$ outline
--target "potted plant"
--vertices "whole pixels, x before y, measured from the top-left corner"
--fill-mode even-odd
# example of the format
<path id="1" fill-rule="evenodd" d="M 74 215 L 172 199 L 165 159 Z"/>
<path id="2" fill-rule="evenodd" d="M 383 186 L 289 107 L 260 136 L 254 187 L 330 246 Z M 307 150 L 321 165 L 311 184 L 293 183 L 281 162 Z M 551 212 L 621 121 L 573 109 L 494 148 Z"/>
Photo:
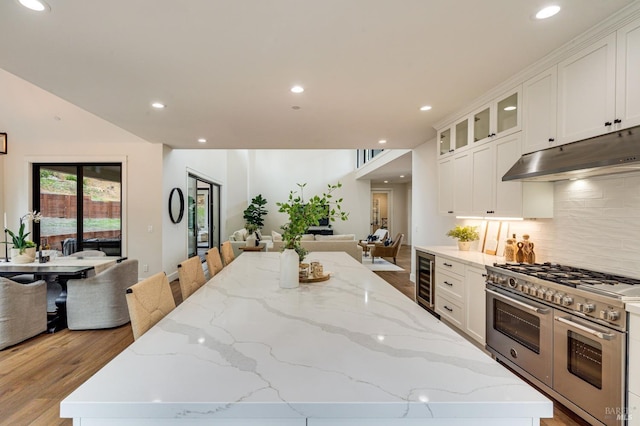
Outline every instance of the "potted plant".
<path id="1" fill-rule="evenodd" d="M 449 230 L 446 235 L 450 237 L 458 239 L 458 246 L 459 250 L 468 251 L 472 242 L 479 239 L 479 234 L 476 226 L 464 226 L 456 225 L 453 229 Z"/>
<path id="2" fill-rule="evenodd" d="M 19 222 L 20 224 L 18 232 L 15 233 L 7 228 L 4 229 L 12 238 L 11 244 L 13 245 L 11 252 L 11 258 L 13 263 L 29 263 L 34 261 L 36 256 L 36 244 L 26 238 L 30 235 L 30 231 L 25 233 L 26 221 L 31 220 L 36 223 L 40 222 L 41 218 L 41 214 L 35 211 L 28 213 L 21 217 Z M 6 240 L 4 244 L 10 244 Z"/>
<path id="3" fill-rule="evenodd" d="M 287 214 L 289 221 L 281 227 L 283 234 L 282 238 L 284 243 L 283 260 L 281 264 L 281 285 L 297 286 L 298 278 L 298 263 L 304 259 L 306 252 L 300 243 L 302 236 L 310 226 L 318 226 L 320 219 L 327 218 L 332 222 L 338 219 L 347 221 L 348 213 L 343 211 L 341 205 L 344 199 L 334 199 L 332 193 L 343 186 L 339 182 L 334 185 L 328 185 L 327 190 L 320 196 L 316 195 L 304 201 L 303 190 L 306 184 L 297 184 L 300 189 L 299 193 L 291 190 L 287 202 L 278 202 L 279 212 Z M 295 256 L 295 262 L 290 260 L 285 262 L 285 258 Z M 291 281 L 295 278 L 295 284 Z"/>
<path id="4" fill-rule="evenodd" d="M 264 207 L 268 201 L 259 194 L 251 200 L 251 204 L 243 211 L 243 217 L 245 220 L 245 228 L 247 231 L 247 245 L 251 245 L 252 241 L 254 246 L 259 243 L 260 238 L 256 231 L 260 230 L 264 225 L 264 220 L 263 218 L 269 211 Z"/>

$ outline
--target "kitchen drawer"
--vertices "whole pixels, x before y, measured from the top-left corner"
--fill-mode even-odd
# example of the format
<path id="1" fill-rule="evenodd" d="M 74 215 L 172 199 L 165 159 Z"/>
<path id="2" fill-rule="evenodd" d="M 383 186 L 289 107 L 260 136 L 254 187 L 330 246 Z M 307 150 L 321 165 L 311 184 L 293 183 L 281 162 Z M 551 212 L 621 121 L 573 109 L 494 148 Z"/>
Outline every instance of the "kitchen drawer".
<path id="1" fill-rule="evenodd" d="M 459 303 L 453 301 L 445 296 L 441 294 L 436 293 L 436 312 L 440 314 L 442 318 L 447 320 L 450 323 L 460 329 L 463 329 L 464 323 L 464 311 L 461 307 Z"/>
<path id="2" fill-rule="evenodd" d="M 633 313 L 629 315 L 629 350 L 628 354 L 630 360 L 638 359 L 640 356 L 640 316 Z M 636 362 L 629 362 L 628 375 L 629 391 L 634 393 L 640 396 L 640 363 Z"/>
<path id="3" fill-rule="evenodd" d="M 461 262 L 447 258 L 436 256 L 436 273 L 445 271 L 451 273 L 458 274 L 456 275 L 464 276 L 465 270 L 465 264 Z"/>
<path id="4" fill-rule="evenodd" d="M 438 290 L 436 293 L 437 294 L 439 290 L 443 291 L 445 293 L 442 293 L 455 300 L 462 301 L 464 296 L 464 278 L 458 275 L 441 272 L 436 275 L 436 286 Z"/>

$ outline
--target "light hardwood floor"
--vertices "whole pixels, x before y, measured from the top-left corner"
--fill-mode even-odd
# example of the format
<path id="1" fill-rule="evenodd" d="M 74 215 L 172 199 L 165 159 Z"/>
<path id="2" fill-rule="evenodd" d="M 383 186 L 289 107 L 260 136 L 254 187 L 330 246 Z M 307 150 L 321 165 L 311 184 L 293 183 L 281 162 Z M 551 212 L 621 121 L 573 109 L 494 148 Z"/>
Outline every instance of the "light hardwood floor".
<path id="1" fill-rule="evenodd" d="M 129 324 L 115 329 L 88 331 L 77 331 L 63 330 L 54 334 L 42 334 L 10 348 L 0 351 L 0 425 L 41 425 L 45 426 L 58 425 L 72 425 L 71 419 L 59 419 L 59 405 L 61 400 L 134 341 Z M 405 245 L 397 259 L 398 265 L 403 268 L 404 272 L 376 272 L 384 279 L 408 297 L 414 300 L 414 286 L 409 280 L 409 273 L 411 265 L 411 248 Z M 554 418 L 541 420 L 541 426 L 582 426 L 587 424 L 558 404 L 554 404 Z M 171 283 L 177 305 L 182 301 L 178 282 Z"/>

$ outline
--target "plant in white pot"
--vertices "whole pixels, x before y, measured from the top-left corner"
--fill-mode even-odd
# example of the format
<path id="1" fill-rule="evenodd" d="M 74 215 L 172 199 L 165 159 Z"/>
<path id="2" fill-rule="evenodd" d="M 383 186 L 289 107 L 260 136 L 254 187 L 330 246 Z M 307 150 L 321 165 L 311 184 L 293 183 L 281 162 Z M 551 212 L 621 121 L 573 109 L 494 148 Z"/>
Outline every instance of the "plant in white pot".
<path id="1" fill-rule="evenodd" d="M 472 242 L 479 239 L 479 234 L 476 226 L 464 226 L 456 225 L 453 229 L 449 230 L 446 235 L 450 237 L 458 239 L 458 249 L 464 251 L 468 251 Z"/>
<path id="2" fill-rule="evenodd" d="M 264 217 L 269 211 L 264 207 L 268 201 L 259 194 L 251 200 L 251 204 L 243 211 L 243 217 L 245 220 L 245 228 L 247 231 L 247 245 L 258 245 L 260 239 L 257 231 L 261 229 L 264 225 Z"/>
<path id="3" fill-rule="evenodd" d="M 300 243 L 302 236 L 310 226 L 318 226 L 320 219 L 327 218 L 333 223 L 336 219 L 347 220 L 349 214 L 343 211 L 341 205 L 344 199 L 334 199 L 332 193 L 343 186 L 339 182 L 334 185 L 328 185 L 327 191 L 320 196 L 316 195 L 305 202 L 303 194 L 303 190 L 306 184 L 297 184 L 301 192 L 291 191 L 286 202 L 278 202 L 279 212 L 288 214 L 289 221 L 281 227 L 283 234 L 284 249 L 281 260 L 281 286 L 287 288 L 298 287 L 298 265 L 304 258 L 306 252 Z"/>
<path id="4" fill-rule="evenodd" d="M 20 224 L 18 232 L 16 233 L 8 229 L 4 229 L 12 238 L 11 242 L 5 242 L 6 245 L 10 243 L 14 246 L 11 250 L 11 258 L 13 263 L 29 263 L 35 261 L 36 253 L 36 244 L 26 238 L 30 235 L 30 231 L 25 233 L 26 221 L 30 220 L 36 223 L 40 222 L 41 218 L 41 213 L 34 211 L 33 212 L 29 212 L 20 218 Z"/>

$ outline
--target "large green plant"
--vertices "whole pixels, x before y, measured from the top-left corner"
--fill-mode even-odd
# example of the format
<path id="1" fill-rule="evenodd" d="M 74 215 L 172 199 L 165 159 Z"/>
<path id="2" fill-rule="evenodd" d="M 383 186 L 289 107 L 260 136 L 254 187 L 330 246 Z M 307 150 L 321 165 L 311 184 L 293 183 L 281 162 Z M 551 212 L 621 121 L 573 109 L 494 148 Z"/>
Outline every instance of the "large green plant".
<path id="1" fill-rule="evenodd" d="M 251 204 L 245 209 L 243 213 L 243 217 L 245 221 L 245 229 L 250 233 L 252 233 L 264 226 L 264 222 L 263 218 L 269 211 L 264 207 L 268 201 L 259 194 L 251 200 Z"/>
<path id="2" fill-rule="evenodd" d="M 339 181 L 336 185 L 328 185 L 326 192 L 319 196 L 315 195 L 305 202 L 303 194 L 303 190 L 307 183 L 297 184 L 300 189 L 299 191 L 291 191 L 286 202 L 279 202 L 275 204 L 279 207 L 279 212 L 286 213 L 289 218 L 289 222 L 282 226 L 284 246 L 287 249 L 293 249 L 297 251 L 301 259 L 304 259 L 305 252 L 301 246 L 300 242 L 303 234 L 307 231 L 310 226 L 318 226 L 320 219 L 327 218 L 333 223 L 337 218 L 343 221 L 348 220 L 348 212 L 343 211 L 341 205 L 344 199 L 334 199 L 333 192 L 343 186 Z"/>

